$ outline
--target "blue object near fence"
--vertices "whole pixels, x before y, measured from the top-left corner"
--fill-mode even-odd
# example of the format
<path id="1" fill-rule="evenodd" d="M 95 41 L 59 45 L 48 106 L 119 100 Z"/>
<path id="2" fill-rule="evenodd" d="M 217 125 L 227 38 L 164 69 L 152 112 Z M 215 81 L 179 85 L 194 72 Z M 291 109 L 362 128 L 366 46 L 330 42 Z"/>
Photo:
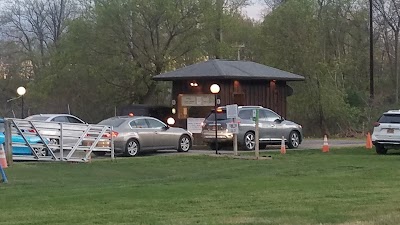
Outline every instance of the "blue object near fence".
<path id="1" fill-rule="evenodd" d="M 2 167 L 1 166 L 0 164 L 0 171 L 2 178 L 1 182 L 2 181 L 4 183 L 8 183 L 8 181 L 5 173 Z"/>

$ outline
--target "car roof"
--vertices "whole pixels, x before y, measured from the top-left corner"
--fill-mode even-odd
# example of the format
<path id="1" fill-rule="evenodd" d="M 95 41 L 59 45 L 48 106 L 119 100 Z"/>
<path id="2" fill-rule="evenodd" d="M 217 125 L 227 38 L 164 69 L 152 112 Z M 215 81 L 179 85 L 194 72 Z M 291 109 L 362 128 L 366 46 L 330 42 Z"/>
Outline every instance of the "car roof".
<path id="1" fill-rule="evenodd" d="M 383 114 L 400 114 L 400 110 L 388 110 L 388 111 Z"/>
<path id="2" fill-rule="evenodd" d="M 41 117 L 46 119 L 43 121 L 50 121 L 54 118 L 60 116 L 67 116 L 71 117 L 76 118 L 81 121 L 84 122 L 83 120 L 76 116 L 69 114 L 33 114 L 35 115 L 31 115 L 27 117 L 27 118 L 31 119 L 29 118 L 33 117 L 40 118 Z M 31 118 L 33 119 L 35 118 Z"/>
<path id="3" fill-rule="evenodd" d="M 238 106 L 239 109 L 244 108 L 263 108 L 265 107 L 259 106 Z"/>
<path id="4" fill-rule="evenodd" d="M 44 116 L 48 117 L 59 116 L 74 116 L 70 114 L 35 114 L 33 115 L 29 115 L 32 116 Z"/>
<path id="5" fill-rule="evenodd" d="M 156 119 L 158 118 L 147 116 L 114 116 L 116 117 L 111 117 L 106 119 L 118 119 L 116 118 L 123 119 L 132 119 L 145 118 L 149 118 Z"/>
<path id="6" fill-rule="evenodd" d="M 265 108 L 261 106 L 238 106 L 238 109 L 242 109 L 251 108 L 249 109 L 258 108 Z M 226 108 L 226 106 L 219 106 L 221 107 L 217 107 L 222 109 L 225 110 Z"/>

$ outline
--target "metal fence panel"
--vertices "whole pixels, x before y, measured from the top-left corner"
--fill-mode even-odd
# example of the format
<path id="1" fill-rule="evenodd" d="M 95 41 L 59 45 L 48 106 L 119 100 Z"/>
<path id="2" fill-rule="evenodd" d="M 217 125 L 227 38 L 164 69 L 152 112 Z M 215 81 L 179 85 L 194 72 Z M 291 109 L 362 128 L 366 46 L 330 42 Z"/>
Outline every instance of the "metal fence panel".
<path id="1" fill-rule="evenodd" d="M 6 126 L 6 142 L 5 144 L 6 152 L 13 152 L 12 156 L 13 160 L 59 161 L 89 162 L 92 153 L 101 152 L 110 153 L 112 159 L 114 159 L 114 147 L 112 133 L 112 127 L 103 125 L 85 124 L 73 124 L 53 122 L 35 121 L 30 121 L 22 119 L 7 119 Z"/>

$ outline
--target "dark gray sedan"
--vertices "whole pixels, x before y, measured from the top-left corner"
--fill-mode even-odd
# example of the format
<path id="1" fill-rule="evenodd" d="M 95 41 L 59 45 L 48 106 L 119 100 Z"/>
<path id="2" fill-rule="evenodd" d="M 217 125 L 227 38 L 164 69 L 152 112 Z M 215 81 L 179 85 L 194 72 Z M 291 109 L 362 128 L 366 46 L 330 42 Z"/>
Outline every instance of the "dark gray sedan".
<path id="1" fill-rule="evenodd" d="M 156 118 L 141 116 L 118 116 L 106 119 L 100 122 L 99 125 L 107 125 L 113 127 L 114 145 L 115 152 L 123 153 L 127 156 L 136 156 L 139 152 L 146 151 L 150 151 L 170 149 L 175 149 L 179 152 L 188 152 L 192 146 L 193 140 L 192 134 L 188 131 L 181 128 L 171 127 Z M 98 155 L 103 153 L 97 153 Z"/>

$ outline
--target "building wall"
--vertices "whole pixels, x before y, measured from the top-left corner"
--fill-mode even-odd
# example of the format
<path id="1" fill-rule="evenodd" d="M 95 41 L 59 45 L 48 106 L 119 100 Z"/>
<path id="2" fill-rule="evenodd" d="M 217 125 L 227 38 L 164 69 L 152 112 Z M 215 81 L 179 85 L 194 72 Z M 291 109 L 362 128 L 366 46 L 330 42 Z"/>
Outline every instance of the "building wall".
<path id="1" fill-rule="evenodd" d="M 177 110 L 175 117 L 178 126 L 186 128 L 186 120 L 182 113 L 183 107 L 179 107 L 181 103 L 179 95 L 184 94 L 212 94 L 209 87 L 216 82 L 220 87 L 220 93 L 217 95 L 220 100 L 220 105 L 236 104 L 241 105 L 260 105 L 271 109 L 275 111 L 279 114 L 285 117 L 286 115 L 286 98 L 287 90 L 285 81 L 257 80 L 182 80 L 173 82 L 172 95 L 173 99 L 177 104 L 173 106 Z M 204 117 L 208 115 L 213 106 L 202 106 L 198 107 L 187 107 L 186 112 L 188 113 L 186 117 Z"/>

